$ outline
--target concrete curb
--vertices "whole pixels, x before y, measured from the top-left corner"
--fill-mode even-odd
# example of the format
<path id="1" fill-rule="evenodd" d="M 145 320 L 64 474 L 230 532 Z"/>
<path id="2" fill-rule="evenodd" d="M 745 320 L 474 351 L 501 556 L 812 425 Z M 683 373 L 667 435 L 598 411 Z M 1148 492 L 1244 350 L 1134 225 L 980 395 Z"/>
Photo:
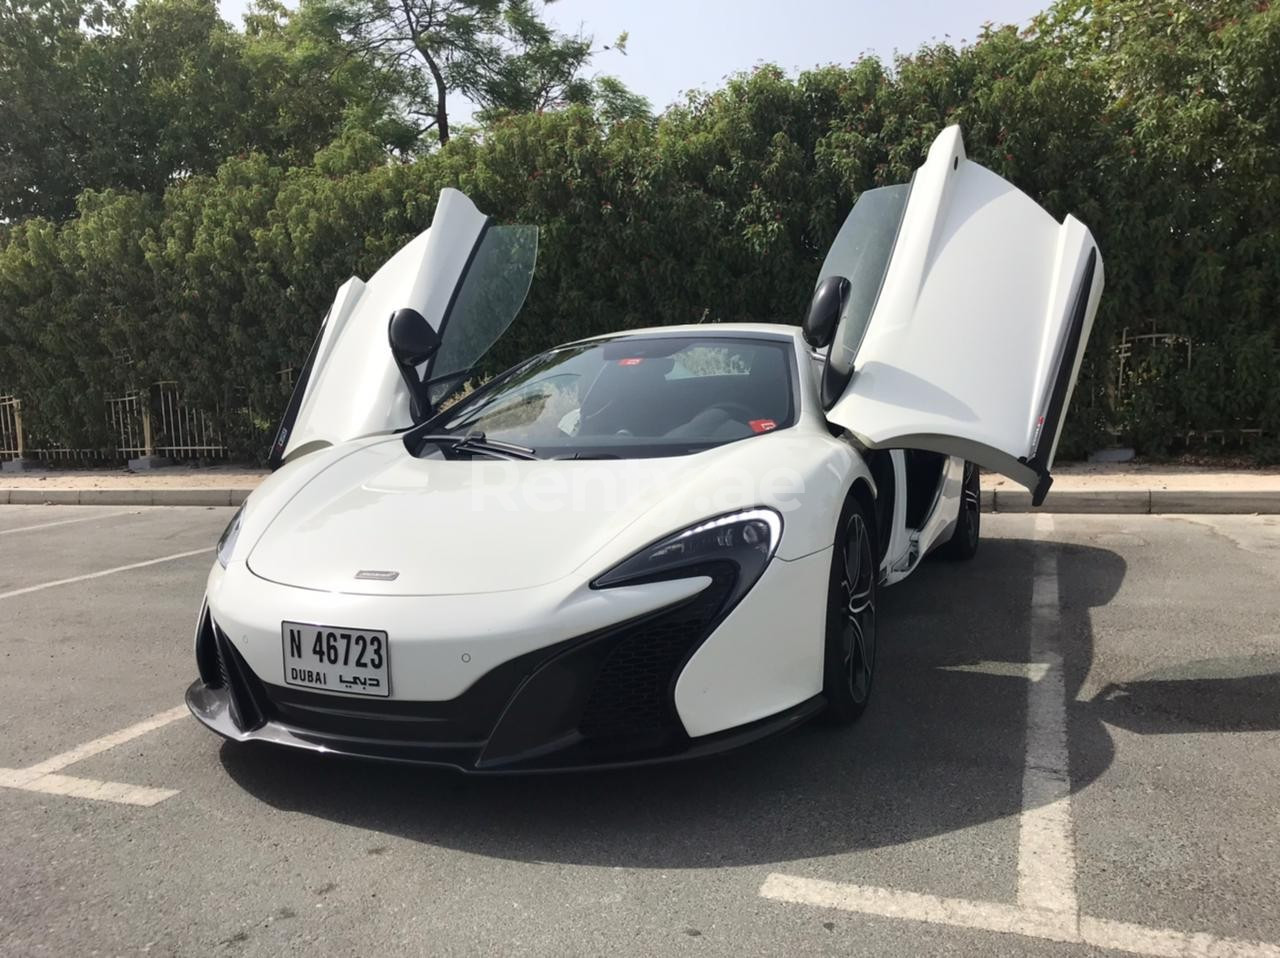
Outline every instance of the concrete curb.
<path id="1" fill-rule="evenodd" d="M 1194 490 L 1142 490 L 1050 491 L 1045 506 L 1032 508 L 1030 492 L 1019 490 L 992 490 L 989 508 L 984 493 L 983 510 L 1004 513 L 1041 512 L 1067 514 L 1280 514 L 1280 490 L 1260 491 Z"/>
<path id="2" fill-rule="evenodd" d="M 142 506 L 232 506 L 241 504 L 252 490 L 247 488 L 235 489 L 172 488 L 156 489 L 132 488 L 128 489 L 91 489 L 77 490 L 55 489 L 0 489 L 0 504 L 51 505 Z"/>
<path id="3" fill-rule="evenodd" d="M 1050 493 L 1046 505 L 1038 509 L 1032 508 L 1030 493 L 1024 490 L 999 490 L 983 489 L 981 503 L 984 512 L 1013 513 L 1039 512 L 1069 514 L 1280 514 L 1280 490 L 1262 491 L 1191 490 L 1135 490 L 1059 491 Z M 80 490 L 0 489 L 0 504 L 94 505 L 105 506 L 235 506 L 243 502 L 252 489 L 244 488 L 204 489 L 192 488 L 136 489 L 90 489 Z"/>

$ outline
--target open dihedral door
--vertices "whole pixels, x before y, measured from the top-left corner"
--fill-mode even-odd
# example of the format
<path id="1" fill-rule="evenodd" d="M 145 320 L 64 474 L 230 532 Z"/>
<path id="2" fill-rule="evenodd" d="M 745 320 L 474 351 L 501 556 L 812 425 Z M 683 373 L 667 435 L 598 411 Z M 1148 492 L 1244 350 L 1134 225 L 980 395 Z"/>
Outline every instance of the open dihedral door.
<path id="1" fill-rule="evenodd" d="M 399 309 L 417 310 L 441 338 L 439 350 L 418 372 L 423 381 L 439 384 L 431 393 L 438 402 L 453 382 L 465 375 L 510 325 L 522 307 L 532 279 L 537 253 L 537 227 L 495 225 L 458 190 L 444 189 L 431 226 L 395 253 L 366 283 L 352 277 L 339 290 L 298 378 L 273 444 L 269 464 L 274 467 L 317 449 L 362 436 L 385 434 L 414 425 L 409 389 L 394 360 L 388 337 L 390 318 Z"/>
<path id="2" fill-rule="evenodd" d="M 837 275 L 849 279 L 848 297 L 835 330 L 823 377 L 823 394 L 829 420 L 845 428 L 869 448 L 916 448 L 959 456 L 1025 484 L 1039 505 L 1048 491 L 1056 446 L 1103 287 L 1102 260 L 1088 228 L 1069 215 L 1061 224 L 1006 180 L 966 158 L 959 128 L 952 126 L 938 136 L 911 184 L 864 192 L 829 252 L 818 281 Z"/>

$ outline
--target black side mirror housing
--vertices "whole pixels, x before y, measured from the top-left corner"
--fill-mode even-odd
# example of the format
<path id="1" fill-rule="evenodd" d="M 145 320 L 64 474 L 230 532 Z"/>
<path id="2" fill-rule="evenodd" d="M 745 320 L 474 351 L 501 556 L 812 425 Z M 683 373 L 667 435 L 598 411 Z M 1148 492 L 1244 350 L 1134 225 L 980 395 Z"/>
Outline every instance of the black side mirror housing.
<path id="1" fill-rule="evenodd" d="M 814 349 L 823 349 L 831 343 L 837 324 L 847 305 L 851 290 L 851 283 L 846 277 L 833 275 L 827 277 L 820 282 L 813 295 L 808 312 L 802 324 L 803 334 L 806 342 Z"/>
<path id="2" fill-rule="evenodd" d="M 442 339 L 421 313 L 409 308 L 402 308 L 393 313 L 389 321 L 388 338 L 391 351 L 397 367 L 409 390 L 411 398 L 411 412 L 415 422 L 423 420 L 431 409 L 424 378 L 419 376 L 417 367 L 431 359 L 440 349 Z"/>
<path id="3" fill-rule="evenodd" d="M 391 348 L 397 363 L 401 365 L 417 366 L 433 356 L 440 349 L 441 339 L 437 333 L 423 316 L 415 310 L 406 308 L 398 310 L 391 316 L 388 334 Z"/>

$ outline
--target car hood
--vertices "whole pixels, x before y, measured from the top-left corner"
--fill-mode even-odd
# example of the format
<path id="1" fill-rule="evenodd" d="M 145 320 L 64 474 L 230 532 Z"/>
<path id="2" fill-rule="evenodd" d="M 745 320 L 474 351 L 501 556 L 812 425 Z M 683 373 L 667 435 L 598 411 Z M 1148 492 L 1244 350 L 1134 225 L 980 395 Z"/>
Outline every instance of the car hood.
<path id="1" fill-rule="evenodd" d="M 563 578 L 578 569 L 671 493 L 711 465 L 716 453 L 657 459 L 554 461 L 443 460 L 413 458 L 398 438 L 356 448 L 320 471 L 309 470 L 248 553 L 247 564 L 256 576 L 285 585 L 332 592 L 410 596 L 496 592 L 535 587 Z M 383 578 L 356 577 L 360 572 L 384 573 Z"/>

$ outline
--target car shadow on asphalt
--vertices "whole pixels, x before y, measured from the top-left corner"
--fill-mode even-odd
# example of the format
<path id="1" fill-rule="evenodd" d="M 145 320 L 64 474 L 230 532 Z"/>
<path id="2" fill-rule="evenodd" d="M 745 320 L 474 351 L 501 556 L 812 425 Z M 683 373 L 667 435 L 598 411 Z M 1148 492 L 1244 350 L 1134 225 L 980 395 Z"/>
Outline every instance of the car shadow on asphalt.
<path id="1" fill-rule="evenodd" d="M 1016 539 L 988 539 L 972 563 L 928 562 L 906 582 L 881 593 L 881 655 L 874 699 L 868 713 L 852 728 L 832 728 L 817 721 L 792 733 L 711 760 L 593 774 L 484 778 L 437 770 L 340 760 L 267 746 L 222 745 L 221 760 L 228 774 L 248 793 L 270 806 L 470 853 L 515 860 L 631 867 L 678 868 L 777 863 L 916 841 L 1021 813 L 1027 679 L 998 664 L 1028 661 L 1032 585 L 1037 549 L 1058 552 L 1060 621 L 1065 655 L 1073 790 L 1084 788 L 1108 768 L 1115 752 L 1105 724 L 1121 704 L 1075 701 L 1094 654 L 1090 610 L 1111 601 L 1125 577 L 1125 560 L 1108 549 Z"/>
<path id="2" fill-rule="evenodd" d="M 1190 732 L 1280 731 L 1280 668 L 1270 672 L 1255 671 L 1265 663 L 1280 666 L 1280 656 L 1202 660 L 1121 683 L 1108 684 L 1092 700 L 1092 712 L 1108 724 L 1141 734 L 1164 734 Z"/>

